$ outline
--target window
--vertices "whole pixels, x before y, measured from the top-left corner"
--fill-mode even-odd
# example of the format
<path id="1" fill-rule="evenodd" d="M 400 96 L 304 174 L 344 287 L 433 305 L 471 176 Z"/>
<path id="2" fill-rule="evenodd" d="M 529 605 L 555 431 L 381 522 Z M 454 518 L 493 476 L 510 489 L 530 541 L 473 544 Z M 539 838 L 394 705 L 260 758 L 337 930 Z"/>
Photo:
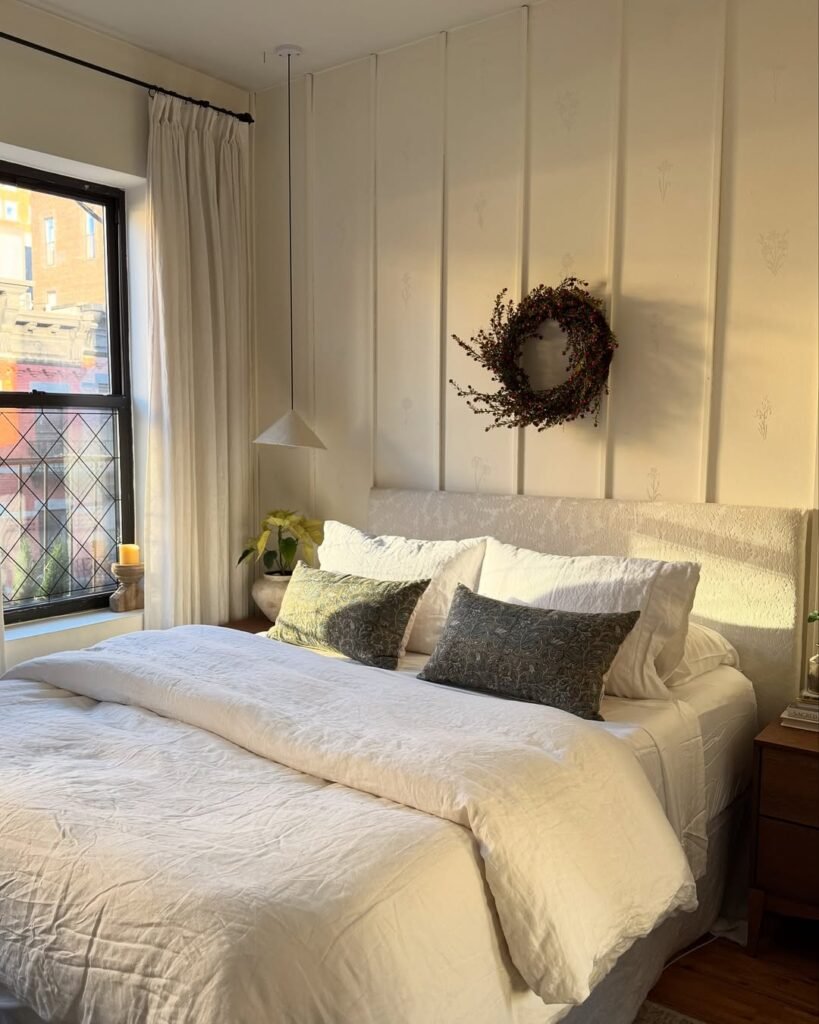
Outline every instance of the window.
<path id="1" fill-rule="evenodd" d="M 85 254 L 87 259 L 94 259 L 96 256 L 96 233 L 97 215 L 92 211 L 85 209 Z"/>
<path id="2" fill-rule="evenodd" d="M 19 207 L 17 201 L 5 200 L 3 204 L 3 215 L 6 220 L 13 221 L 17 221 L 19 214 Z"/>
<path id="3" fill-rule="evenodd" d="M 45 217 L 44 224 L 45 252 L 44 251 L 45 261 L 48 266 L 54 265 L 56 258 L 56 226 L 54 216 Z"/>
<path id="4" fill-rule="evenodd" d="M 25 229 L 42 224 L 42 230 L 31 230 L 33 274 L 27 279 L 20 273 L 19 295 L 5 292 L 0 295 L 0 572 L 7 621 L 13 622 L 106 605 L 116 583 L 110 573 L 118 542 L 133 538 L 132 432 L 129 387 L 125 286 L 124 195 L 119 190 L 50 175 L 0 162 L 0 188 L 11 183 L 22 193 L 19 206 Z M 59 265 L 54 259 L 58 225 L 65 224 Z M 89 232 L 93 235 L 95 259 L 88 263 Z M 0 219 L 0 241 L 8 226 Z M 70 225 L 85 225 L 83 234 Z"/>

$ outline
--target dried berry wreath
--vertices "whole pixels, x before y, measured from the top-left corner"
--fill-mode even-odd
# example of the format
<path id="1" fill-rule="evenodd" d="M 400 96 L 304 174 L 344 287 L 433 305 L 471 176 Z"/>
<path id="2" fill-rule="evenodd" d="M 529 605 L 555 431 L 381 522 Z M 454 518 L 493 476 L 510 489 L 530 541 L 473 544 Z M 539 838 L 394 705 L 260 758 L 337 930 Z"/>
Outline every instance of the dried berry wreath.
<path id="1" fill-rule="evenodd" d="M 587 291 L 588 283 L 569 276 L 555 288 L 538 285 L 518 303 L 511 301 L 504 303 L 505 288 L 496 298 L 488 332 L 482 329 L 467 342 L 454 335 L 454 339 L 469 356 L 488 370 L 501 387 L 496 393 L 481 393 L 471 386 L 462 389 L 453 379 L 450 383 L 476 413 L 491 415 L 495 422 L 486 428 L 535 426 L 539 431 L 589 414 L 597 425 L 602 395 L 608 392 L 608 372 L 617 342 L 604 316 L 601 302 Z M 538 329 L 547 320 L 554 320 L 565 333 L 565 347 L 562 354 L 567 356 L 567 378 L 555 387 L 537 391 L 532 388 L 528 375 L 519 364 L 524 342 L 542 337 Z"/>

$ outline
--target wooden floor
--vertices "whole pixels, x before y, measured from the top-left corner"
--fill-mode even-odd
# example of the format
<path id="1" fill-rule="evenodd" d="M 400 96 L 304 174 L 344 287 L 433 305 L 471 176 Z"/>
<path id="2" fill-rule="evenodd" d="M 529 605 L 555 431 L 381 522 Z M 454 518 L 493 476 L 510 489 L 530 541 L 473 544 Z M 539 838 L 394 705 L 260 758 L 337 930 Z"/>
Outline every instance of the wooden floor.
<path id="1" fill-rule="evenodd" d="M 648 999 L 708 1024 L 817 1024 L 819 1020 L 819 922 L 778 919 L 771 916 L 766 924 L 766 934 L 760 945 L 759 955 L 754 959 L 735 943 L 722 939 L 695 950 L 667 968 Z"/>

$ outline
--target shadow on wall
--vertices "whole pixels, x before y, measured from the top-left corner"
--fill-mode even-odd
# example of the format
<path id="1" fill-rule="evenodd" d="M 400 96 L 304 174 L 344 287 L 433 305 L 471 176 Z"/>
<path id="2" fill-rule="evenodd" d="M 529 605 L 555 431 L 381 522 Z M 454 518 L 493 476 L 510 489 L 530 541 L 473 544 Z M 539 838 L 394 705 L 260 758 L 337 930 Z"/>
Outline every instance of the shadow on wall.
<path id="1" fill-rule="evenodd" d="M 634 441 L 644 445 L 647 441 L 677 437 L 681 426 L 701 422 L 705 395 L 704 365 L 707 325 L 703 306 L 653 298 L 649 300 L 625 293 L 618 299 L 615 329 L 619 344 L 612 366 L 611 376 L 612 390 L 611 404 L 614 443 L 618 448 Z"/>

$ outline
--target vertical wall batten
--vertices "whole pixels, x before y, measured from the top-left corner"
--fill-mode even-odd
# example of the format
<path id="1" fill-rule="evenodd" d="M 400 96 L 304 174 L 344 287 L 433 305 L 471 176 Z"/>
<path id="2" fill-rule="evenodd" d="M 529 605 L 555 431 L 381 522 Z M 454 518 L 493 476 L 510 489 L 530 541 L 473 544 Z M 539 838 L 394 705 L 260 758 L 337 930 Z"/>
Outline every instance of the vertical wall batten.
<path id="1" fill-rule="evenodd" d="M 368 249 L 369 265 L 369 287 L 371 306 L 370 310 L 367 366 L 370 402 L 370 423 L 368 460 L 369 476 L 369 489 L 375 484 L 375 442 L 378 413 L 376 394 L 377 293 L 376 240 L 377 209 L 376 198 L 376 125 L 377 75 L 378 55 L 372 52 L 368 58 L 369 84 L 369 137 L 370 155 L 369 178 L 369 245 Z M 362 521 L 366 524 L 366 509 L 362 513 Z"/>
<path id="2" fill-rule="evenodd" d="M 622 215 L 625 169 L 624 165 L 625 155 L 626 111 L 624 98 L 627 72 L 626 57 L 626 36 L 627 0 L 621 0 L 619 10 L 619 22 L 617 76 L 615 91 L 615 111 L 613 121 L 612 143 L 609 233 L 608 317 L 611 328 L 617 334 L 619 300 L 622 284 L 622 262 L 623 246 Z M 609 393 L 604 400 L 602 427 L 604 431 L 604 443 L 602 447 L 600 497 L 612 498 L 613 454 L 613 441 L 611 429 L 611 410 L 616 359 L 616 354 L 609 376 Z"/>
<path id="3" fill-rule="evenodd" d="M 449 385 L 447 375 L 447 279 L 448 209 L 447 194 L 448 190 L 447 151 L 446 141 L 448 136 L 448 105 L 446 98 L 448 75 L 448 33 L 442 33 L 443 47 L 442 76 L 442 120 L 441 169 L 441 194 L 440 261 L 439 274 L 440 280 L 438 352 L 439 379 L 438 410 L 439 441 L 438 450 L 438 490 L 444 490 L 446 477 L 446 405 Z"/>
<path id="4" fill-rule="evenodd" d="M 530 66 L 531 60 L 529 38 L 529 6 L 523 6 L 524 15 L 522 27 L 523 39 L 523 111 L 521 159 L 522 173 L 519 216 L 520 254 L 519 278 L 517 298 L 522 298 L 530 288 L 529 276 L 530 190 L 531 186 L 530 165 Z M 525 429 L 517 428 L 515 432 L 516 460 L 516 493 L 524 494 L 525 460 Z"/>
<path id="5" fill-rule="evenodd" d="M 718 347 L 721 335 L 719 328 L 719 300 L 721 247 L 720 221 L 723 204 L 723 152 L 725 144 L 725 103 L 728 36 L 729 0 L 722 0 L 722 43 L 719 62 L 716 70 L 715 113 L 714 119 L 716 127 L 712 176 L 711 243 L 709 258 L 709 289 L 706 308 L 706 319 L 708 330 L 704 366 L 705 393 L 703 408 L 700 465 L 700 485 L 698 497 L 700 501 L 714 501 L 715 477 L 715 465 L 713 457 L 713 444 L 714 426 L 718 416 L 719 389 L 715 380 Z"/>
<path id="6" fill-rule="evenodd" d="M 371 219 L 371 290 L 372 300 L 371 323 L 371 398 L 372 418 L 371 451 L 372 487 L 377 484 L 377 463 L 379 420 L 378 382 L 379 365 L 378 342 L 379 337 L 378 252 L 378 155 L 377 151 L 378 137 L 378 54 L 373 54 L 370 58 L 370 127 L 372 164 L 371 169 L 372 188 L 371 193 L 372 206 Z"/>

